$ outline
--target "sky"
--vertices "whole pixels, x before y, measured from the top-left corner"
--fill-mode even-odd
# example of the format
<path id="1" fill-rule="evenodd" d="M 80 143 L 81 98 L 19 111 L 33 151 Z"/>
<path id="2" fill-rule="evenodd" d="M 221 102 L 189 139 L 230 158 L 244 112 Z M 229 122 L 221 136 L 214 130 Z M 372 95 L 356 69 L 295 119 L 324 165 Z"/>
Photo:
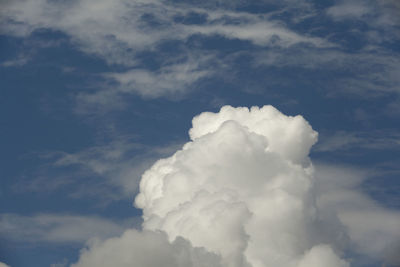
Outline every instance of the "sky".
<path id="1" fill-rule="evenodd" d="M 274 266 L 295 267 L 400 266 L 400 3 L 395 0 L 351 0 L 343 1 L 281 0 L 209 0 L 199 1 L 163 0 L 0 0 L 0 138 L 1 142 L 0 195 L 0 266 L 22 267 L 167 266 L 263 267 Z"/>

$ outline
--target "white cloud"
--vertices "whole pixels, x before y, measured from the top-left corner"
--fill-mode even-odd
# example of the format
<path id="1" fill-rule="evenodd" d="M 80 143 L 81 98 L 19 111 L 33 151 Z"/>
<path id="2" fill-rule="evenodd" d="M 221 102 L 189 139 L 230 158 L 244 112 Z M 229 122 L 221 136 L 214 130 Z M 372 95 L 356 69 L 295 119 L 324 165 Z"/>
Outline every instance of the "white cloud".
<path id="1" fill-rule="evenodd" d="M 396 150 L 400 149 L 400 136 L 396 133 L 392 133 L 388 130 L 379 132 L 375 131 L 365 132 L 356 132 L 338 131 L 331 134 L 321 135 L 321 139 L 319 143 L 315 146 L 315 151 L 327 152 L 328 151 L 347 151 L 353 148 L 370 149 L 376 149 L 380 150 L 383 149 Z"/>
<path id="2" fill-rule="evenodd" d="M 0 66 L 5 67 L 19 67 L 24 65 L 30 60 L 30 56 L 25 55 L 21 54 L 22 55 L 18 55 L 16 58 L 8 60 L 5 61 L 0 63 Z"/>
<path id="3" fill-rule="evenodd" d="M 367 170 L 359 169 L 343 166 L 338 166 L 322 164 L 316 164 L 316 173 L 317 203 L 321 209 L 336 215 L 341 222 L 347 229 L 347 233 L 350 240 L 350 246 L 356 251 L 372 258 L 377 258 L 388 263 L 399 260 L 393 254 L 393 249 L 397 248 L 400 241 L 400 211 L 390 209 L 383 207 L 362 192 L 360 188 L 363 181 L 369 178 L 372 174 Z"/>
<path id="4" fill-rule="evenodd" d="M 172 64 L 159 57 L 162 66 L 156 69 L 143 66 L 137 57 L 138 53 L 145 51 L 160 52 L 160 45 L 167 41 L 172 41 L 183 43 L 193 36 L 213 37 L 218 36 L 250 42 L 258 46 L 269 46 L 286 48 L 300 43 L 318 47 L 331 47 L 330 43 L 323 39 L 292 31 L 281 21 L 273 20 L 267 15 L 252 14 L 245 12 L 237 12 L 221 9 L 206 9 L 188 5 L 176 4 L 167 1 L 147 0 L 137 0 L 133 1 L 123 0 L 112 1 L 102 0 L 55 1 L 45 0 L 17 0 L 4 3 L 0 12 L 1 31 L 5 34 L 26 37 L 36 31 L 47 29 L 61 32 L 69 36 L 74 46 L 86 53 L 98 56 L 110 64 L 118 64 L 126 68 L 122 71 L 104 74 L 117 84 L 93 94 L 84 93 L 77 96 L 79 100 L 94 104 L 119 105 L 124 94 L 139 94 L 146 97 L 156 97 L 173 94 L 177 95 L 189 91 L 194 83 L 214 73 L 216 66 L 213 61 L 205 67 L 199 64 L 199 53 L 191 50 L 186 52 L 191 58 L 184 62 L 176 62 Z M 197 24 L 191 24 L 176 18 L 181 17 L 190 17 L 191 14 L 197 14 L 204 17 L 204 22 Z M 209 70 L 211 65 L 214 71 Z"/>
<path id="5" fill-rule="evenodd" d="M 214 35 L 222 35 L 228 38 L 247 40 L 260 45 L 268 45 L 272 40 L 276 40 L 275 45 L 280 44 L 286 46 L 304 42 L 319 46 L 328 44 L 321 39 L 312 37 L 302 36 L 273 21 L 269 21 L 268 17 L 242 12 L 234 12 L 223 10 L 210 10 L 187 6 L 174 5 L 170 3 L 153 0 L 144 1 L 140 0 L 130 1 L 123 0 L 113 1 L 106 1 L 82 0 L 70 2 L 48 1 L 19 0 L 3 4 L 3 23 L 7 25 L 4 30 L 7 34 L 26 35 L 37 29 L 45 28 L 62 31 L 74 39 L 84 51 L 99 55 L 109 62 L 129 65 L 134 63 L 132 56 L 139 50 L 154 48 L 160 42 L 167 40 L 184 40 L 195 34 Z M 205 16 L 205 23 L 198 25 L 183 24 L 173 18 L 177 16 L 187 16 L 192 13 L 197 13 Z"/>
<path id="6" fill-rule="evenodd" d="M 338 258 L 335 254 L 331 247 L 330 247 L 326 245 L 320 245 L 313 247 L 304 257 L 300 262 L 298 266 L 301 267 L 318 267 L 322 266 L 327 267 L 348 267 L 349 263 L 345 262 L 345 261 Z"/>
<path id="7" fill-rule="evenodd" d="M 211 72 L 201 65 L 205 65 L 206 64 L 201 62 L 206 60 L 198 57 L 195 59 L 189 59 L 184 62 L 165 66 L 156 71 L 151 71 L 144 69 L 131 69 L 125 72 L 110 73 L 104 74 L 105 78 L 115 83 L 119 94 L 130 94 L 135 92 L 145 97 L 152 98 L 162 96 L 180 95 L 189 90 L 194 83 L 210 74 Z M 79 96 L 82 98 L 91 97 L 92 95 L 83 94 Z M 103 102 L 101 98 L 98 102 Z"/>
<path id="8" fill-rule="evenodd" d="M 217 255 L 207 252 L 204 249 L 192 247 L 189 242 L 181 238 L 177 238 L 173 243 L 168 242 L 166 235 L 160 232 L 139 232 L 135 230 L 127 230 L 122 236 L 110 239 L 103 242 L 92 242 L 87 249 L 82 250 L 80 257 L 79 262 L 70 266 L 73 267 L 107 267 L 111 266 L 126 267 L 136 266 L 157 267 L 163 266 L 168 267 L 220 267 L 219 258 Z"/>
<path id="9" fill-rule="evenodd" d="M 82 253 L 76 267 L 108 266 L 152 266 L 164 261 L 167 266 L 203 266 L 206 257 L 209 266 L 238 267 L 258 267 L 271 266 L 302 267 L 306 266 L 347 267 L 352 259 L 346 259 L 344 255 L 349 250 L 386 263 L 397 261 L 395 250 L 399 241 L 399 212 L 382 207 L 360 191 L 359 186 L 368 175 L 366 171 L 348 167 L 317 164 L 315 172 L 307 154 L 317 139 L 317 134 L 301 116 L 292 117 L 284 115 L 271 106 L 247 108 L 234 108 L 226 105 L 217 113 L 204 112 L 193 119 L 193 127 L 189 132 L 191 140 L 172 156 L 158 161 L 143 174 L 140 186 L 140 192 L 135 201 L 136 206 L 143 209 L 143 232 L 127 230 L 122 236 L 90 244 Z"/>
<path id="10" fill-rule="evenodd" d="M 64 259 L 60 262 L 51 264 L 50 267 L 66 267 L 68 264 L 68 260 L 66 259 Z"/>
<path id="11" fill-rule="evenodd" d="M 399 15 L 400 6 L 397 1 L 388 0 L 366 1 L 352 0 L 342 1 L 340 0 L 326 10 L 326 14 L 332 18 L 335 22 L 339 22 L 351 20 L 356 20 L 363 23 L 363 26 L 369 25 L 367 30 L 358 28 L 356 24 L 351 24 L 348 26 L 348 30 L 364 35 L 368 41 L 368 44 L 381 44 L 385 42 L 395 42 L 400 37 L 400 33 L 397 26 L 400 24 Z"/>
<path id="12" fill-rule="evenodd" d="M 117 201 L 123 199 L 130 199 L 132 195 L 137 193 L 141 175 L 148 168 L 158 159 L 169 155 L 175 151 L 179 144 L 175 143 L 157 147 L 146 146 L 132 141 L 132 139 L 124 137 L 117 137 L 108 143 L 100 144 L 72 153 L 68 153 L 61 151 L 47 152 L 39 155 L 48 162 L 39 168 L 40 172 L 34 178 L 24 179 L 20 179 L 13 187 L 16 192 L 54 192 L 61 189 L 66 190 L 66 194 L 70 197 L 75 198 L 82 198 L 84 197 L 97 199 L 101 205 L 106 205 L 113 201 Z M 67 167 L 69 171 L 65 171 Z"/>
<path id="13" fill-rule="evenodd" d="M 289 117 L 282 114 L 271 106 L 247 108 L 234 108 L 226 106 L 218 113 L 203 113 L 193 119 L 193 127 L 190 131 L 192 142 L 188 143 L 172 157 L 158 161 L 155 165 L 144 174 L 141 183 L 141 192 L 136 199 L 136 205 L 143 209 L 145 229 L 166 231 L 172 241 L 179 235 L 191 241 L 194 246 L 200 246 L 222 255 L 224 266 L 301 266 L 320 256 L 327 259 L 335 266 L 347 266 L 333 251 L 331 247 L 336 245 L 332 240 L 322 239 L 317 234 L 319 213 L 312 197 L 313 188 L 312 167 L 307 156 L 310 148 L 317 141 L 317 134 L 301 116 Z M 327 249 L 314 248 L 322 243 L 327 243 Z M 331 266 L 329 261 L 325 265 Z"/>
<path id="14" fill-rule="evenodd" d="M 328 49 L 310 48 L 289 49 L 284 53 L 272 49 L 265 52 L 256 52 L 252 54 L 254 68 L 266 67 L 284 71 L 288 68 L 296 68 L 306 75 L 295 76 L 294 79 L 297 79 L 308 86 L 316 86 L 320 89 L 325 91 L 327 97 L 349 95 L 366 98 L 386 95 L 390 93 L 400 93 L 400 87 L 399 85 L 400 79 L 398 75 L 400 61 L 400 57 L 392 52 L 380 47 L 366 47 L 358 51 L 349 53 L 337 48 Z M 329 83 L 314 74 L 315 71 L 323 73 L 329 73 L 333 72 L 337 73 L 335 79 L 331 79 Z M 312 84 L 310 81 L 312 76 Z"/>
<path id="15" fill-rule="evenodd" d="M 2 262 L 0 262 L 0 267 L 8 267 L 10 266 Z"/>
<path id="16" fill-rule="evenodd" d="M 39 214 L 31 216 L 24 216 L 10 213 L 0 214 L 0 230 L 1 236 L 7 240 L 26 243 L 29 242 L 38 243 L 42 242 L 59 243 L 84 243 L 93 238 L 103 239 L 118 235 L 128 228 L 138 224 L 139 220 L 135 219 L 118 222 L 98 217 L 92 216 L 67 215 L 59 214 Z"/>
<path id="17" fill-rule="evenodd" d="M 351 19 L 358 19 L 365 15 L 366 15 L 372 12 L 373 10 L 369 7 L 367 2 L 357 1 L 343 1 L 327 9 L 327 14 L 331 16 L 336 19 L 350 18 Z"/>

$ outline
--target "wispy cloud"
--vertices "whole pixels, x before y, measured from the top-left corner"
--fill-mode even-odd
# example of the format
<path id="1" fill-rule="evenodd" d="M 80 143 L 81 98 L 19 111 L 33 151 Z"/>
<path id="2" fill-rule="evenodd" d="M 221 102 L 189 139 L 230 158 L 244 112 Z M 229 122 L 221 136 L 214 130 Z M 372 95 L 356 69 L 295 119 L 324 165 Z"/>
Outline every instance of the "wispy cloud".
<path id="1" fill-rule="evenodd" d="M 331 7 L 327 8 L 326 12 L 335 22 L 352 21 L 362 22 L 364 25 L 368 25 L 368 30 L 364 30 L 363 33 L 369 42 L 379 44 L 385 42 L 392 42 L 400 37 L 400 32 L 398 28 L 400 22 L 399 17 L 400 11 L 400 7 L 397 1 L 386 0 L 368 1 L 351 0 L 347 1 L 336 1 Z M 353 25 L 347 29 L 353 31 L 357 29 L 357 25 Z"/>
<path id="2" fill-rule="evenodd" d="M 253 60 L 253 68 L 271 68 L 282 71 L 292 68 L 296 68 L 303 75 L 298 75 L 293 78 L 299 82 L 307 84 L 325 92 L 327 97 L 348 96 L 367 98 L 383 96 L 391 93 L 400 94 L 400 79 L 398 75 L 400 63 L 400 57 L 396 54 L 383 48 L 371 47 L 367 47 L 358 51 L 349 52 L 341 48 L 323 49 L 302 47 L 304 48 L 289 49 L 284 51 L 271 49 L 270 51 L 254 52 L 252 56 Z M 319 75 L 314 75 L 317 71 Z M 326 79 L 330 79 L 328 83 Z"/>
<path id="3" fill-rule="evenodd" d="M 242 12 L 235 12 L 223 10 L 209 10 L 188 6 L 182 7 L 171 3 L 152 0 L 148 1 L 101 1 L 85 0 L 70 2 L 20 0 L 3 4 L 3 18 L 2 22 L 6 27 L 2 28 L 7 34 L 26 35 L 37 29 L 44 28 L 63 31 L 76 41 L 82 50 L 99 55 L 109 62 L 128 65 L 132 63 L 132 56 L 139 50 L 147 50 L 166 40 L 184 40 L 195 34 L 212 35 L 222 35 L 228 38 L 247 40 L 259 45 L 267 45 L 274 41 L 274 45 L 288 46 L 298 43 L 308 43 L 319 46 L 329 45 L 325 40 L 314 37 L 303 36 L 288 29 L 281 23 L 272 21 L 266 16 Z M 199 23 L 187 23 L 176 18 L 181 17 L 189 17 L 194 14 L 204 15 L 204 20 Z M 15 25 L 19 25 L 21 30 L 16 30 Z"/>
<path id="4" fill-rule="evenodd" d="M 93 198 L 98 199 L 101 204 L 108 204 L 113 201 L 124 199 L 132 199 L 137 192 L 140 178 L 143 172 L 160 157 L 167 156 L 175 150 L 178 144 L 172 144 L 160 147 L 151 147 L 139 144 L 134 142 L 128 138 L 119 138 L 109 143 L 95 146 L 84 149 L 75 153 L 68 153 L 60 151 L 41 153 L 38 155 L 48 162 L 40 167 L 40 173 L 35 178 L 31 178 L 32 174 L 29 175 L 29 179 L 20 179 L 13 187 L 15 192 L 53 192 L 59 190 L 67 190 L 66 194 L 73 198 Z"/>
<path id="5" fill-rule="evenodd" d="M 114 107 L 121 107 L 124 94 L 137 94 L 148 97 L 179 95 L 191 90 L 196 82 L 218 72 L 218 67 L 210 60 L 205 61 L 201 58 L 214 56 L 207 52 L 199 52 L 189 48 L 185 52 L 189 58 L 179 62 L 161 62 L 161 67 L 157 68 L 147 66 L 138 60 L 137 55 L 144 51 L 153 53 L 156 58 L 162 44 L 173 41 L 184 45 L 191 37 L 213 38 L 217 36 L 231 40 L 238 40 L 262 47 L 286 48 L 299 44 L 305 44 L 317 47 L 329 47 L 333 45 L 325 39 L 291 30 L 282 20 L 276 19 L 267 14 L 257 14 L 220 8 L 215 9 L 155 0 L 148 1 L 136 0 L 101 1 L 83 0 L 68 2 L 41 0 L 19 0 L 3 3 L 1 14 L 1 31 L 5 34 L 23 37 L 28 37 L 37 30 L 44 29 L 61 32 L 67 35 L 75 46 L 82 51 L 99 57 L 109 64 L 123 66 L 122 70 L 104 74 L 108 81 L 114 82 L 107 88 L 91 93 L 84 92 L 77 95 L 78 101 Z M 85 110 L 83 105 L 80 110 Z"/>
<path id="6" fill-rule="evenodd" d="M 1 62 L 0 61 L 0 66 L 5 67 L 19 67 L 24 65 L 30 60 L 30 56 L 22 54 L 20 54 L 15 58 L 11 59 Z"/>
<path id="7" fill-rule="evenodd" d="M 363 183 L 374 175 L 367 169 L 357 168 L 349 166 L 337 165 L 332 165 L 321 163 L 316 163 L 316 175 L 317 201 L 319 207 L 327 212 L 335 210 L 339 219 L 347 228 L 352 247 L 359 252 L 373 258 L 378 258 L 389 264 L 399 263 L 399 257 L 392 253 L 397 249 L 400 241 L 400 211 L 387 208 L 381 205 L 372 199 L 362 191 L 361 187 Z"/>
<path id="8" fill-rule="evenodd" d="M 396 133 L 392 133 L 389 131 L 384 131 L 376 132 L 378 131 L 368 132 L 354 132 L 339 131 L 327 135 L 321 134 L 319 143 L 315 146 L 315 151 L 323 152 L 334 151 L 348 151 L 352 149 L 361 149 L 384 150 L 400 150 L 400 134 Z"/>
<path id="9" fill-rule="evenodd" d="M 327 14 L 331 16 L 336 19 L 359 19 L 366 15 L 371 13 L 373 10 L 370 5 L 366 2 L 360 1 L 343 1 L 327 9 Z"/>
<path id="10" fill-rule="evenodd" d="M 134 218 L 123 221 L 116 221 L 94 216 L 69 215 L 63 214 L 39 214 L 27 216 L 9 213 L 0 214 L 0 232 L 3 239 L 14 242 L 33 243 L 37 244 L 45 242 L 58 244 L 73 243 L 77 243 L 82 244 L 93 238 L 103 239 L 118 235 L 128 228 L 140 226 L 140 218 Z"/>
<path id="11" fill-rule="evenodd" d="M 101 76 L 104 80 L 102 88 L 93 92 L 82 92 L 77 95 L 77 101 L 76 112 L 89 112 L 100 105 L 116 109 L 124 107 L 126 103 L 123 96 L 134 94 L 138 94 L 145 98 L 154 98 L 162 96 L 169 97 L 173 97 L 183 95 L 195 87 L 195 84 L 202 79 L 217 72 L 219 62 L 209 56 L 198 55 L 195 60 L 191 54 L 190 57 L 162 66 L 156 70 L 151 70 L 143 68 L 133 68 L 126 71 L 105 73 Z M 214 63 L 214 69 L 210 71 L 209 66 Z"/>

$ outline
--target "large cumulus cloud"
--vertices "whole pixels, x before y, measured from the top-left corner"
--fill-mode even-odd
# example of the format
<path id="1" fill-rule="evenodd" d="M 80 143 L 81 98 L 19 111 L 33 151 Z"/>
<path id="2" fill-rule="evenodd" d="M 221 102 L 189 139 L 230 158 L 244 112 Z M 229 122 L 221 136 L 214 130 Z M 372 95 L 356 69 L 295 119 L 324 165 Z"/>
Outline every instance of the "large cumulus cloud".
<path id="1" fill-rule="evenodd" d="M 202 266 L 249 267 L 282 266 L 289 267 L 347 267 L 350 261 L 345 254 L 346 246 L 371 234 L 370 228 L 347 232 L 354 225 L 337 206 L 337 199 L 321 198 L 321 192 L 331 195 L 337 192 L 352 191 L 341 186 L 341 180 L 335 185 L 334 177 L 316 182 L 313 166 L 308 156 L 311 147 L 317 140 L 318 135 L 302 116 L 286 116 L 271 106 L 244 108 L 225 106 L 217 113 L 203 113 L 193 119 L 193 126 L 189 132 L 191 140 L 172 156 L 158 161 L 143 174 L 140 186 L 140 193 L 136 196 L 135 205 L 143 211 L 143 231 L 129 230 L 120 237 L 92 244 L 83 251 L 79 262 L 73 267 L 108 266 Z M 394 223 L 392 233 L 399 225 Z M 347 208 L 349 214 L 356 214 Z M 341 207 L 350 205 L 342 203 Z"/>
<path id="2" fill-rule="evenodd" d="M 317 134 L 301 116 L 291 117 L 284 115 L 271 106 L 247 108 L 235 108 L 226 106 L 218 113 L 204 113 L 194 118 L 190 136 L 192 140 L 171 157 L 159 161 L 143 175 L 141 183 L 141 192 L 136 199 L 136 206 L 143 209 L 144 217 L 144 228 L 150 230 L 161 230 L 167 233 L 171 241 L 180 236 L 190 240 L 194 246 L 204 247 L 213 252 L 221 255 L 225 266 L 303 266 L 305 262 L 313 261 L 320 254 L 336 263 L 342 263 L 334 253 L 330 243 L 320 247 L 315 247 L 331 240 L 319 240 L 317 232 L 319 222 L 318 211 L 313 198 L 313 168 L 308 157 L 309 149 L 317 140 Z M 335 266 L 347 266 L 343 263 Z"/>

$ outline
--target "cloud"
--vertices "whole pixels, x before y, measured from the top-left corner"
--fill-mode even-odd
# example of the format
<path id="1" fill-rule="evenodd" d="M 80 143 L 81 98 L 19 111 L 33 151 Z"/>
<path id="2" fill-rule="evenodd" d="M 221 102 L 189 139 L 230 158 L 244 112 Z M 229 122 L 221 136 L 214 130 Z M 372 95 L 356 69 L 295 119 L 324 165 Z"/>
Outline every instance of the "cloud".
<path id="1" fill-rule="evenodd" d="M 37 32 L 45 30 L 62 33 L 68 36 L 72 45 L 85 53 L 96 56 L 113 66 L 118 65 L 118 71 L 103 73 L 102 77 L 111 84 L 93 93 L 84 92 L 77 95 L 78 101 L 84 103 L 77 109 L 84 111 L 90 109 L 84 105 L 101 105 L 116 108 L 122 105 L 124 96 L 134 94 L 152 98 L 164 96 L 181 95 L 191 90 L 197 82 L 218 72 L 216 60 L 207 60 L 203 62 L 202 57 L 210 58 L 214 57 L 210 52 L 192 47 L 188 44 L 192 38 L 200 38 L 204 39 L 220 37 L 230 40 L 239 40 L 256 46 L 265 47 L 286 48 L 300 44 L 316 47 L 329 47 L 333 45 L 321 38 L 289 29 L 281 20 L 272 19 L 269 15 L 255 14 L 220 8 L 202 8 L 195 5 L 173 3 L 172 1 L 142 0 L 129 1 L 125 0 L 110 1 L 102 0 L 53 1 L 47 0 L 17 0 L 3 3 L 0 16 L 1 30 L 2 34 L 26 38 L 32 36 Z M 140 59 L 140 53 L 149 53 L 156 62 L 156 66 Z M 168 57 L 159 54 L 166 53 L 162 46 L 172 42 L 176 45 Z M 178 62 L 170 62 L 171 58 L 175 58 L 177 54 L 187 54 L 189 58 Z"/>
<path id="2" fill-rule="evenodd" d="M 5 67 L 20 67 L 24 65 L 30 60 L 30 56 L 25 55 L 21 54 L 15 58 L 8 60 L 5 61 L 0 63 L 0 66 Z"/>
<path id="3" fill-rule="evenodd" d="M 315 151 L 319 152 L 340 151 L 348 151 L 353 148 L 364 149 L 369 149 L 380 150 L 384 149 L 391 150 L 396 150 L 400 149 L 400 136 L 396 133 L 391 133 L 387 130 L 383 132 L 371 131 L 373 132 L 354 132 L 338 131 L 331 134 L 321 135 L 320 141 L 316 147 L 315 146 Z"/>
<path id="4" fill-rule="evenodd" d="M 309 150 L 317 140 L 317 134 L 302 116 L 286 116 L 271 106 L 244 108 L 225 106 L 217 113 L 205 112 L 195 117 L 189 133 L 191 140 L 173 155 L 158 161 L 143 174 L 140 186 L 140 193 L 136 196 L 135 205 L 143 210 L 143 231 L 128 230 L 121 236 L 90 244 L 82 252 L 76 266 L 82 267 L 101 266 L 154 266 L 161 261 L 176 266 L 201 266 L 208 261 L 208 266 L 245 267 L 277 266 L 300 267 L 308 266 L 347 267 L 352 260 L 348 255 L 357 252 L 374 261 L 396 262 L 395 252 L 399 241 L 400 212 L 382 207 L 362 192 L 359 187 L 368 176 L 367 171 L 344 166 L 337 166 L 318 163 L 315 168 L 308 157 Z"/>
<path id="5" fill-rule="evenodd" d="M 138 192 L 140 178 L 144 171 L 148 168 L 158 159 L 172 154 L 180 144 L 176 143 L 171 143 L 163 146 L 153 147 L 140 144 L 127 137 L 117 137 L 108 143 L 98 144 L 79 151 L 69 153 L 62 151 L 43 152 L 35 155 L 40 157 L 46 162 L 35 171 L 34 178 L 31 173 L 27 179 L 23 177 L 13 185 L 14 192 L 38 192 L 42 193 L 63 191 L 66 196 L 72 198 L 89 198 L 96 199 L 99 205 L 107 205 L 114 201 L 118 201 L 122 199 L 128 200 L 133 195 Z"/>
<path id="6" fill-rule="evenodd" d="M 174 242 L 168 242 L 167 236 L 160 232 L 151 232 L 147 231 L 139 232 L 135 230 L 128 230 L 122 236 L 110 239 L 103 242 L 94 242 L 81 252 L 79 262 L 70 266 L 73 267 L 105 267 L 112 266 L 125 267 L 136 266 L 157 267 L 161 266 L 170 267 L 186 267 L 190 266 L 197 267 L 220 267 L 219 258 L 217 255 L 207 252 L 204 249 L 192 247 L 188 241 L 178 237 Z"/>
<path id="7" fill-rule="evenodd" d="M 162 96 L 171 97 L 179 95 L 183 95 L 191 89 L 200 80 L 208 76 L 213 72 L 207 69 L 211 63 L 211 57 L 199 55 L 196 59 L 192 58 L 185 59 L 181 62 L 174 63 L 161 67 L 157 70 L 149 70 L 141 68 L 130 69 L 124 72 L 103 73 L 103 77 L 107 84 L 104 88 L 93 93 L 83 92 L 77 96 L 78 101 L 77 112 L 86 112 L 93 106 L 95 107 L 99 105 L 117 108 L 124 106 L 123 96 L 134 94 L 138 94 L 146 98 L 154 98 Z M 217 68 L 218 63 L 213 59 L 214 66 Z"/>
<path id="8" fill-rule="evenodd" d="M 363 23 L 358 25 L 353 23 L 347 29 L 353 33 L 357 31 L 367 37 L 369 43 L 381 44 L 385 42 L 393 42 L 400 37 L 400 33 L 398 27 L 400 22 L 399 17 L 399 5 L 397 1 L 386 0 L 368 1 L 351 0 L 347 1 L 337 1 L 330 7 L 326 9 L 326 14 L 332 18 L 336 22 L 345 22 L 349 20 L 355 20 Z M 359 25 L 368 26 L 367 30 L 359 28 Z"/>
<path id="9" fill-rule="evenodd" d="M 50 267 L 66 267 L 68 263 L 68 260 L 67 259 L 63 259 L 63 261 L 56 263 L 51 264 Z"/>
<path id="10" fill-rule="evenodd" d="M 316 178 L 317 202 L 321 209 L 336 215 L 342 224 L 346 227 L 349 238 L 350 246 L 357 252 L 366 255 L 371 258 L 379 259 L 387 263 L 397 260 L 393 255 L 400 240 L 400 211 L 383 207 L 378 203 L 363 193 L 361 189 L 362 182 L 372 175 L 368 170 L 358 169 L 346 166 L 321 164 L 316 164 Z"/>
<path id="11" fill-rule="evenodd" d="M 122 222 L 118 222 L 94 216 L 67 215 L 59 214 L 39 214 L 31 216 L 25 216 L 16 214 L 6 213 L 0 215 L 0 232 L 2 237 L 8 241 L 39 244 L 44 242 L 56 244 L 71 243 L 76 243 L 81 244 L 93 238 L 104 239 L 121 234 L 124 230 L 137 224 L 139 220 L 127 220 Z"/>
<path id="12" fill-rule="evenodd" d="M 400 57 L 390 51 L 380 47 L 366 47 L 356 52 L 348 52 L 340 48 L 332 49 L 304 48 L 294 49 L 289 49 L 285 52 L 272 50 L 253 53 L 252 58 L 253 58 L 252 67 L 256 69 L 263 67 L 271 68 L 277 71 L 285 71 L 289 68 L 298 70 L 302 75 L 292 77 L 300 82 L 308 85 L 306 86 L 314 86 L 317 84 L 320 89 L 326 91 L 328 97 L 336 96 L 351 95 L 366 98 L 386 95 L 400 92 L 398 72 L 399 70 Z M 331 79 L 330 83 L 326 83 L 325 75 L 331 75 L 335 72 L 335 79 Z M 317 71 L 321 76 L 315 74 Z"/>
<path id="13" fill-rule="evenodd" d="M 222 35 L 228 38 L 247 40 L 260 45 L 267 45 L 271 42 L 271 38 L 286 46 L 301 42 L 310 43 L 316 45 L 324 45 L 325 43 L 322 39 L 304 36 L 295 33 L 276 22 L 269 21 L 267 17 L 244 12 L 235 12 L 224 10 L 209 10 L 191 6 L 173 5 L 172 3 L 152 0 L 148 1 L 137 0 L 133 1 L 120 0 L 116 1 L 105 1 L 81 0 L 72 2 L 19 0 L 3 4 L 3 16 L 2 23 L 8 26 L 3 29 L 5 33 L 20 36 L 27 35 L 38 29 L 46 28 L 66 33 L 77 43 L 82 50 L 101 56 L 108 62 L 129 65 L 133 63 L 133 58 L 128 56 L 135 54 L 139 50 L 146 50 L 154 47 L 159 43 L 166 40 L 185 40 L 189 37 L 196 34 L 211 35 Z M 195 13 L 205 18 L 201 23 L 193 24 L 181 22 L 178 17 L 189 17 Z"/>
<path id="14" fill-rule="evenodd" d="M 10 266 L 2 262 L 0 262 L 0 267 L 8 267 Z"/>
<path id="15" fill-rule="evenodd" d="M 345 261 L 338 258 L 335 254 L 331 247 L 330 247 L 326 245 L 320 245 L 312 248 L 304 257 L 300 262 L 298 266 L 301 267 L 317 267 L 321 266 L 328 267 L 348 267 L 349 263 L 345 262 Z"/>
<path id="16" fill-rule="evenodd" d="M 323 228 L 318 225 L 328 222 L 319 221 L 319 211 L 313 200 L 313 187 L 312 166 L 307 155 L 311 147 L 317 140 L 317 134 L 301 116 L 292 117 L 286 116 L 270 106 L 248 108 L 233 108 L 225 105 L 219 113 L 203 113 L 193 119 L 193 126 L 189 133 L 192 141 L 188 143 L 171 157 L 159 161 L 143 175 L 140 194 L 136 198 L 136 206 L 143 209 L 144 228 L 148 230 L 164 230 L 172 241 L 178 236 L 186 238 L 195 246 L 204 247 L 213 252 L 221 255 L 225 266 L 303 266 L 317 258 L 326 259 L 325 265 L 348 266 L 334 251 L 338 249 L 336 240 L 324 238 L 318 231 Z"/>
<path id="17" fill-rule="evenodd" d="M 358 1 L 344 1 L 346 2 L 341 2 L 327 9 L 327 14 L 331 16 L 336 19 L 350 18 L 351 19 L 358 19 L 372 12 L 372 10 L 368 5 L 367 3 Z"/>

